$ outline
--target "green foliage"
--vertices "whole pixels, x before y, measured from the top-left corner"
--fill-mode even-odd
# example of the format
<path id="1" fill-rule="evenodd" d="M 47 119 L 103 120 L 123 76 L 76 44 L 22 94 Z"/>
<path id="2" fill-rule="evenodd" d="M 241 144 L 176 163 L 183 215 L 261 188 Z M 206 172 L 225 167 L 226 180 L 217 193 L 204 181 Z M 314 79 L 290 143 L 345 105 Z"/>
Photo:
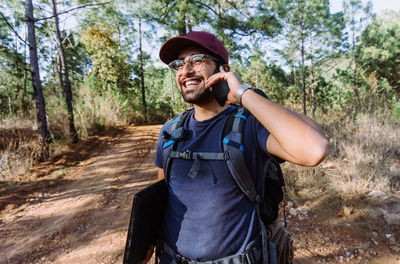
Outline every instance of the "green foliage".
<path id="1" fill-rule="evenodd" d="M 63 46 L 66 59 L 68 66 L 69 74 L 71 79 L 81 82 L 85 74 L 85 70 L 89 68 L 91 63 L 90 57 L 88 55 L 83 42 L 79 38 L 79 36 L 75 31 L 67 32 L 64 31 L 62 37 L 65 41 Z"/>
<path id="2" fill-rule="evenodd" d="M 272 63 L 269 66 L 261 57 L 261 53 L 257 51 L 250 59 L 244 67 L 239 64 L 234 64 L 232 67 L 233 71 L 237 72 L 242 77 L 243 81 L 249 84 L 253 87 L 257 87 L 265 92 L 271 100 L 283 104 L 290 96 L 288 88 L 289 84 L 289 79 L 286 73 L 278 66 Z"/>
<path id="3" fill-rule="evenodd" d="M 314 92 L 315 83 L 323 74 L 320 69 L 331 59 L 335 57 L 342 41 L 342 33 L 344 26 L 344 22 L 342 14 L 331 14 L 329 11 L 329 0 L 296 0 L 289 1 L 285 7 L 286 12 L 280 19 L 284 27 L 279 41 L 284 44 L 279 47 L 276 51 L 284 60 L 290 68 L 291 80 L 292 87 L 302 87 L 302 96 L 303 112 L 306 113 L 307 109 L 307 97 L 312 102 L 323 102 L 325 98 L 316 98 L 316 96 L 323 94 Z M 317 106 L 321 107 L 321 104 L 312 104 L 313 108 L 313 115 Z"/>
<path id="4" fill-rule="evenodd" d="M 186 0 L 180 1 L 152 0 L 142 3 L 141 15 L 144 19 L 152 22 L 162 27 L 167 33 L 162 37 L 162 41 L 174 35 L 183 35 L 188 32 L 194 30 L 204 30 L 209 31 L 217 35 L 224 45 L 230 52 L 230 58 L 241 59 L 240 51 L 251 47 L 243 37 L 247 37 L 257 35 L 257 41 L 273 36 L 279 32 L 282 25 L 278 22 L 276 14 L 279 13 L 277 5 L 271 8 L 269 4 L 281 1 L 275 0 L 267 2 L 261 0 L 253 1 L 190 1 Z"/>
<path id="5" fill-rule="evenodd" d="M 111 28 L 103 24 L 99 24 L 99 25 L 87 28 L 83 33 L 83 42 L 91 57 L 93 65 L 93 69 L 90 75 L 98 78 L 100 82 L 107 83 L 111 83 L 117 85 L 121 90 L 125 90 L 130 85 L 130 75 L 132 70 L 131 66 L 126 62 L 127 54 L 121 51 L 119 44 L 116 40 L 116 32 Z"/>
<path id="6" fill-rule="evenodd" d="M 3 116 L 7 113 L 8 115 L 19 114 L 23 113 L 27 103 L 27 92 L 32 93 L 32 88 L 27 88 L 27 86 L 24 86 L 24 74 L 29 74 L 24 72 L 27 66 L 24 62 L 22 55 L 17 52 L 6 47 L 0 47 L 0 104 L 1 116 Z"/>
<path id="7" fill-rule="evenodd" d="M 399 100 L 393 103 L 393 116 L 398 119 L 400 119 L 400 100 Z"/>
<path id="8" fill-rule="evenodd" d="M 183 109 L 184 109 L 180 99 L 180 95 L 176 87 L 175 82 L 175 78 L 171 74 L 170 70 L 166 67 L 161 68 L 157 68 L 153 66 L 150 66 L 145 69 L 145 78 L 146 96 L 148 105 L 150 105 L 149 110 L 150 118 L 155 122 L 161 122 L 166 120 L 172 117 L 176 113 Z M 174 103 L 173 97 L 175 97 L 175 101 Z"/>
<path id="9" fill-rule="evenodd" d="M 359 0 L 345 0 L 345 11 L 334 14 L 329 13 L 329 0 L 219 1 L 174 1 L 158 0 L 130 2 L 124 0 L 103 5 L 99 8 L 89 8 L 69 13 L 80 23 L 78 28 L 61 31 L 72 85 L 77 124 L 81 135 L 86 135 L 110 125 L 134 123 L 143 123 L 144 118 L 141 97 L 140 75 L 142 70 L 139 64 L 138 17 L 142 18 L 144 50 L 143 60 L 148 122 L 162 122 L 187 107 L 176 88 L 175 79 L 165 65 L 160 66 L 153 61 L 150 52 L 159 49 L 160 40 L 192 30 L 207 30 L 216 34 L 230 52 L 231 67 L 244 81 L 265 91 L 271 100 L 299 110 L 302 102 L 302 72 L 304 76 L 305 92 L 307 103 L 315 102 L 316 109 L 322 113 L 340 111 L 354 114 L 355 108 L 353 58 L 356 58 L 356 82 L 362 112 L 372 112 L 386 107 L 397 117 L 399 110 L 399 40 L 399 13 L 389 13 L 370 22 L 369 6 L 363 6 Z M 1 18 L 0 21 L 0 105 L 1 115 L 19 115 L 34 110 L 28 100 L 33 92 L 29 73 L 24 86 L 24 69 L 27 68 L 23 45 Z M 64 93 L 60 85 L 57 72 L 57 55 L 53 38 L 53 19 L 36 22 L 46 105 L 54 133 L 59 137 L 68 130 Z M 0 7 L 7 9 L 6 15 L 16 31 L 22 36 L 24 10 L 19 2 L 0 0 Z M 35 16 L 43 18 L 51 6 L 46 2 L 40 2 L 35 5 Z M 69 1 L 61 1 L 59 10 L 70 5 Z M 87 0 L 80 0 L 80 4 L 88 4 Z M 149 49 L 145 43 L 151 44 Z"/>
<path id="10" fill-rule="evenodd" d="M 378 79 L 386 79 L 389 85 L 395 90 L 388 93 L 395 92 L 398 97 L 400 96 L 400 78 L 399 74 L 400 70 L 400 43 L 399 39 L 400 33 L 400 14 L 395 12 L 390 12 L 373 20 L 363 33 L 361 37 L 361 44 L 359 48 L 360 65 L 362 66 L 367 75 L 376 72 Z"/>

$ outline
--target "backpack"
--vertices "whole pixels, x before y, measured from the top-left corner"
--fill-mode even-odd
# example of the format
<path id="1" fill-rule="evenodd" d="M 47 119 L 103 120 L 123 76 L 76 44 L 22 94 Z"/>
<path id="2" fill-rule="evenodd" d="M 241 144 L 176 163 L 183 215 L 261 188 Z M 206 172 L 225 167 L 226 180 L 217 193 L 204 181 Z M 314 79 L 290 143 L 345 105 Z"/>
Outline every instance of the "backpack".
<path id="1" fill-rule="evenodd" d="M 219 153 L 183 151 L 176 151 L 177 142 L 185 140 L 185 132 L 183 125 L 190 112 L 193 108 L 191 107 L 175 116 L 171 122 L 170 131 L 163 131 L 163 136 L 166 141 L 163 146 L 163 164 L 165 180 L 168 186 L 169 182 L 169 172 L 173 159 L 181 159 L 194 160 L 192 167 L 188 175 L 194 178 L 197 174 L 200 167 L 200 160 L 223 160 L 227 165 L 232 176 L 239 187 L 250 201 L 258 205 L 260 217 L 265 226 L 271 224 L 277 219 L 280 205 L 284 198 L 284 188 L 285 184 L 282 172 L 279 163 L 275 157 L 269 156 L 264 164 L 264 185 L 262 189 L 262 193 L 258 193 L 245 160 L 243 141 L 243 133 L 245 122 L 250 113 L 243 107 L 239 107 L 232 112 L 225 123 L 223 134 L 223 152 Z M 254 90 L 266 98 L 265 93 L 258 89 Z M 284 223 L 286 228 L 286 214 L 284 209 Z"/>

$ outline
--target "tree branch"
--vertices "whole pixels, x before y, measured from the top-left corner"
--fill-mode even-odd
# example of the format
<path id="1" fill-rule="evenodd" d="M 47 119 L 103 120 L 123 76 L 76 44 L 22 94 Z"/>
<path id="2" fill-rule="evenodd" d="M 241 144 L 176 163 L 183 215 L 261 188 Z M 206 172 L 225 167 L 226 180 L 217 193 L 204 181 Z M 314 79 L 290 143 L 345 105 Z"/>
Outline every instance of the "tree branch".
<path id="1" fill-rule="evenodd" d="M 246 19 L 250 19 L 248 18 L 250 17 L 242 12 L 241 11 L 236 5 L 236 4 L 230 1 L 227 1 L 227 3 L 229 3 L 233 9 L 234 9 L 239 13 L 245 17 Z"/>
<path id="2" fill-rule="evenodd" d="M 215 8 L 213 8 L 201 1 L 196 2 L 200 5 L 201 5 L 205 7 L 210 11 L 216 15 L 219 19 L 224 19 L 221 15 L 216 12 Z"/>
<path id="3" fill-rule="evenodd" d="M 149 20 L 154 20 L 159 23 L 165 25 L 166 23 L 166 21 L 165 21 L 170 11 L 176 4 L 172 3 L 171 7 L 170 5 L 171 1 L 168 1 L 164 7 L 156 8 L 161 11 L 164 10 L 166 11 L 162 14 L 161 14 L 158 16 L 150 14 L 145 14 L 143 18 L 142 16 L 142 19 Z"/>
<path id="4" fill-rule="evenodd" d="M 3 19 L 10 28 L 22 42 L 26 45 L 28 45 L 28 47 L 30 47 L 29 43 L 28 43 L 23 39 L 22 39 L 13 27 L 8 21 L 6 17 L 5 17 L 1 11 L 0 10 L 0 14 Z"/>
<path id="5" fill-rule="evenodd" d="M 107 2 L 101 3 L 96 3 L 84 5 L 76 7 L 73 8 L 66 11 L 61 12 L 57 14 L 47 17 L 36 19 L 35 18 L 35 22 L 36 22 L 53 18 L 56 16 L 62 15 L 73 11 L 79 9 L 88 7 L 93 6 L 106 5 L 114 2 L 114 0 L 112 0 Z"/>

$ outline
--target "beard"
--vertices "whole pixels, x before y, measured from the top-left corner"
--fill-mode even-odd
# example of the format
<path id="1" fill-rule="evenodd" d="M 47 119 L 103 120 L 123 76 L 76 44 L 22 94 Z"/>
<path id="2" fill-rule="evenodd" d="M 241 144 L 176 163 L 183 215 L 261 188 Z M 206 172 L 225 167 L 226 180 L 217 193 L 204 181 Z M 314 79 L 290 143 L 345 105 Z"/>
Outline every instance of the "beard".
<path id="1" fill-rule="evenodd" d="M 202 89 L 198 89 L 194 91 L 185 92 L 183 89 L 179 91 L 183 98 L 185 102 L 193 104 L 200 105 L 210 102 L 213 99 L 213 95 L 211 89 L 205 88 L 204 86 L 200 88 Z"/>

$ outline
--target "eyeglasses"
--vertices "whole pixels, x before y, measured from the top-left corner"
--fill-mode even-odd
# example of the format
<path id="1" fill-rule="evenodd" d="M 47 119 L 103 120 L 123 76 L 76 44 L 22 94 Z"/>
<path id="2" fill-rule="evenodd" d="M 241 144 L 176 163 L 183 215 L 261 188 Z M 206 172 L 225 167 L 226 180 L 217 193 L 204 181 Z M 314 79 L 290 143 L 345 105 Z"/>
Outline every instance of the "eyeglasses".
<path id="1" fill-rule="evenodd" d="M 219 63 L 219 61 L 217 58 L 204 54 L 196 54 L 189 56 L 184 59 L 179 59 L 175 60 L 168 64 L 169 68 L 175 71 L 182 71 L 186 63 L 189 63 L 190 68 L 193 70 L 200 70 L 203 65 L 204 59 L 207 58 L 211 59 Z"/>

